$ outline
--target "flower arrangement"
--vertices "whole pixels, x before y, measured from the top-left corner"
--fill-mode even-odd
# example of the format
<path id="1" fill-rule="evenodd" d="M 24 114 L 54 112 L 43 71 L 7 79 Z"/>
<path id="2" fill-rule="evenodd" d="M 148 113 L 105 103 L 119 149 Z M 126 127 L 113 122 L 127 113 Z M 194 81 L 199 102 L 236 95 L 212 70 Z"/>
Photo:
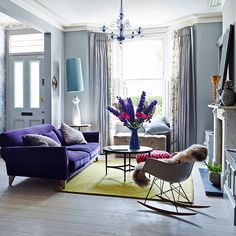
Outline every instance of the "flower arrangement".
<path id="1" fill-rule="evenodd" d="M 150 121 L 152 117 L 155 112 L 155 107 L 157 104 L 157 100 L 153 100 L 149 105 L 145 101 L 146 96 L 146 92 L 143 91 L 138 105 L 136 111 L 136 113 L 131 98 L 123 99 L 121 97 L 117 97 L 118 101 L 119 102 L 114 104 L 115 108 L 108 106 L 107 109 L 109 111 L 114 115 L 119 118 L 120 121 L 123 122 L 124 126 L 125 126 L 131 129 L 137 129 L 141 127 L 144 122 L 146 122 Z"/>

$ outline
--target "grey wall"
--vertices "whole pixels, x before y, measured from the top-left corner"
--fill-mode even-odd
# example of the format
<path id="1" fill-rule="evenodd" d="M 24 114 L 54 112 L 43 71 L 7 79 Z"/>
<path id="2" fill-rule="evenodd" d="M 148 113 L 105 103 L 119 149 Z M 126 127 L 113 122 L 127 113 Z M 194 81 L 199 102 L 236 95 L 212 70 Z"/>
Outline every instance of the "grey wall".
<path id="1" fill-rule="evenodd" d="M 56 127 L 60 127 L 61 122 L 64 118 L 64 65 L 64 33 L 57 29 L 54 29 L 51 33 L 51 43 L 52 48 L 51 53 L 51 66 L 52 70 L 51 72 L 51 76 L 48 81 L 49 81 L 48 87 L 49 86 L 51 90 L 52 99 L 51 100 L 51 108 L 52 106 L 51 115 L 52 115 L 51 119 L 51 123 L 55 125 Z M 52 90 L 51 82 L 51 78 L 55 75 L 58 80 L 58 87 L 56 90 Z"/>
<path id="2" fill-rule="evenodd" d="M 90 123 L 89 104 L 90 104 L 89 97 L 90 99 L 89 88 L 89 33 L 86 31 L 77 31 L 73 32 L 65 32 L 64 43 L 65 41 L 65 60 L 68 58 L 81 58 L 83 78 L 84 84 L 84 92 L 72 93 L 67 93 L 66 90 L 66 73 L 65 76 L 65 111 L 64 122 L 70 124 L 71 122 L 72 104 L 72 100 L 73 96 L 79 96 L 80 101 L 79 108 L 80 106 L 82 124 L 83 123 Z"/>
<path id="3" fill-rule="evenodd" d="M 236 7 L 236 1 L 234 0 L 226 0 L 225 5 L 224 3 L 223 14 L 223 32 L 224 32 L 228 29 L 230 24 L 233 24 L 235 27 L 236 17 L 235 11 Z M 235 78 L 236 64 L 236 29 L 234 29 L 234 60 L 233 71 L 233 75 L 232 73 L 233 78 L 230 78 L 233 80 L 234 84 L 234 89 L 236 92 L 236 82 Z"/>
<path id="4" fill-rule="evenodd" d="M 213 118 L 212 109 L 208 108 L 208 104 L 212 104 L 212 97 L 213 93 L 211 81 L 211 75 L 218 74 L 218 49 L 216 43 L 222 33 L 222 23 L 206 23 L 202 24 L 199 24 L 194 27 L 195 51 L 195 65 L 196 83 L 197 105 L 197 143 L 204 143 L 204 136 L 205 130 L 213 130 Z"/>
<path id="5" fill-rule="evenodd" d="M 58 127 L 60 124 L 62 117 L 64 117 L 64 56 L 64 33 L 50 24 L 8 0 L 0 0 L 0 12 L 2 12 L 39 31 L 45 33 L 51 33 L 51 48 L 46 48 L 46 50 L 50 50 L 51 54 L 51 61 L 50 61 L 52 70 L 45 74 L 45 98 L 46 96 L 45 108 L 46 122 L 50 122 Z M 54 71 L 53 66 L 55 65 L 54 61 L 59 65 L 58 74 L 58 78 L 59 84 L 58 91 L 52 91 L 51 85 L 51 81 Z"/>

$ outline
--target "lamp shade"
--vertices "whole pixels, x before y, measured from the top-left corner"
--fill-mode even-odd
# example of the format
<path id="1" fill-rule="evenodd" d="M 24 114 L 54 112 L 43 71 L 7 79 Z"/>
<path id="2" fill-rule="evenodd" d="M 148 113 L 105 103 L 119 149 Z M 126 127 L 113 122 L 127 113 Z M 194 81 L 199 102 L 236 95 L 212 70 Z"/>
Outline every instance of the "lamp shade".
<path id="1" fill-rule="evenodd" d="M 84 91 L 84 87 L 83 80 L 82 71 L 81 62 L 80 58 L 71 58 L 66 60 L 66 64 L 67 80 L 67 92 L 77 92 Z"/>

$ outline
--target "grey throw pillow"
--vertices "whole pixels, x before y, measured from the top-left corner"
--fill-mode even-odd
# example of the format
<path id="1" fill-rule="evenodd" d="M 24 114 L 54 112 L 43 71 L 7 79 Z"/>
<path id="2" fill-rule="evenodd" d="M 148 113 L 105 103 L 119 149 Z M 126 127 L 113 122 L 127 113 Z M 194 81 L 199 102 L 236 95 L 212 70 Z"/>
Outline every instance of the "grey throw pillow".
<path id="1" fill-rule="evenodd" d="M 62 123 L 60 128 L 62 132 L 65 142 L 66 145 L 79 144 L 86 144 L 87 142 L 84 137 L 82 133 L 82 132 L 79 131 L 71 127 L 64 123 Z"/>
<path id="2" fill-rule="evenodd" d="M 59 144 L 61 144 L 60 140 L 59 139 L 54 131 L 51 131 L 47 133 L 43 133 L 42 135 L 50 138 L 55 141 Z"/>
<path id="3" fill-rule="evenodd" d="M 162 118 L 153 119 L 150 124 L 149 122 L 145 127 L 145 133 L 151 134 L 155 135 L 156 134 L 166 133 L 171 131 L 171 130 L 167 125 L 165 121 L 165 118 L 164 117 L 160 117 Z"/>
<path id="4" fill-rule="evenodd" d="M 52 139 L 48 137 L 42 135 L 36 134 L 26 134 L 24 137 L 29 145 L 34 146 L 61 146 L 61 145 Z"/>

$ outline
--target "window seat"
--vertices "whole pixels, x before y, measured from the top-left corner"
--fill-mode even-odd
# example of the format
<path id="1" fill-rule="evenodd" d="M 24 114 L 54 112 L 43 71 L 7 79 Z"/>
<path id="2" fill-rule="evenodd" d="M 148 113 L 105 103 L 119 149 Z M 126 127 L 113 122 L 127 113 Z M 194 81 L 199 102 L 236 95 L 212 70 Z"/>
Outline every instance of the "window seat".
<path id="1" fill-rule="evenodd" d="M 167 136 L 163 134 L 158 135 L 154 135 L 142 133 L 138 133 L 139 138 L 139 142 L 140 146 L 146 146 L 151 147 L 155 150 L 162 150 L 167 151 Z M 131 132 L 118 132 L 118 133 L 114 135 L 114 145 L 129 145 L 130 140 Z"/>

